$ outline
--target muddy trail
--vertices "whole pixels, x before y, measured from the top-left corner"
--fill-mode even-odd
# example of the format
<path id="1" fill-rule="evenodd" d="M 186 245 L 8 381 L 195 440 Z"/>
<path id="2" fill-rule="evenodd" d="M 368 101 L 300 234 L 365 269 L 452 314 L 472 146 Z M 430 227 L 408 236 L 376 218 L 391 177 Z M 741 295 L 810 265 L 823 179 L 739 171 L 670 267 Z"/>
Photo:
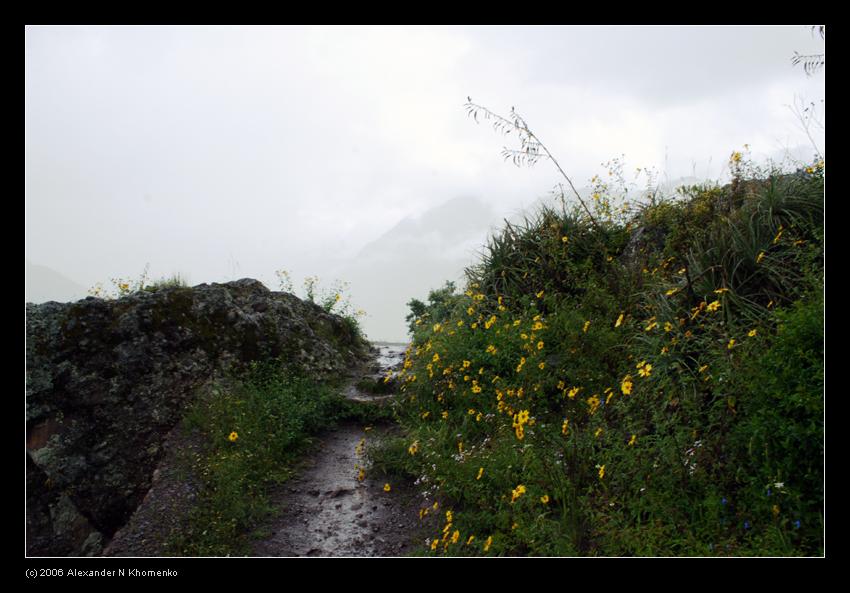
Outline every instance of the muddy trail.
<path id="1" fill-rule="evenodd" d="M 271 502 L 278 511 L 277 516 L 255 533 L 262 538 L 256 540 L 252 547 L 252 556 L 280 557 L 321 556 L 402 556 L 422 547 L 424 526 L 419 517 L 421 499 L 411 484 L 389 483 L 364 471 L 368 463 L 365 454 L 366 447 L 395 430 L 391 425 L 366 426 L 361 423 L 347 422 L 318 437 L 315 450 L 299 467 L 295 476 L 271 495 Z M 381 344 L 376 361 L 364 375 L 356 378 L 346 387 L 345 394 L 349 399 L 375 405 L 393 395 L 389 394 L 374 395 L 359 389 L 356 384 L 363 379 L 375 379 L 401 363 L 405 346 Z"/>

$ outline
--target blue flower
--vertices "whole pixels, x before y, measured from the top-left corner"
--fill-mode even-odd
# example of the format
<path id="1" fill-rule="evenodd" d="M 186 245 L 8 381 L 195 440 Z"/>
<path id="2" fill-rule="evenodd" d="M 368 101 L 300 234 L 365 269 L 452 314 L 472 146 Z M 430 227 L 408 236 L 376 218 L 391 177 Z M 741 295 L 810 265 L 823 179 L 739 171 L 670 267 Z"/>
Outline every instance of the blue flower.
<path id="1" fill-rule="evenodd" d="M 721 500 L 721 504 L 724 505 L 728 504 L 727 503 L 727 500 L 724 496 Z"/>
<path id="2" fill-rule="evenodd" d="M 771 496 L 772 493 L 770 488 L 768 486 L 766 493 L 766 494 L 768 497 Z"/>
<path id="3" fill-rule="evenodd" d="M 743 525 L 743 526 L 745 530 L 749 530 L 751 527 L 751 525 L 749 521 L 745 521 Z"/>
<path id="4" fill-rule="evenodd" d="M 801 525 L 801 523 L 799 519 L 794 522 L 795 529 L 799 529 Z"/>

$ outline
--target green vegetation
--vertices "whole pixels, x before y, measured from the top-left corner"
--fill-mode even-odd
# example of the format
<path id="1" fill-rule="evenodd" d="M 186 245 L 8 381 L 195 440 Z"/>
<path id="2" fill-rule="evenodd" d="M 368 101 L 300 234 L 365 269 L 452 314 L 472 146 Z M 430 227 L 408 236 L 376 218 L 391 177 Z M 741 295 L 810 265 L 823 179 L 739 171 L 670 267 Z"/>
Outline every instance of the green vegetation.
<path id="1" fill-rule="evenodd" d="M 336 279 L 330 289 L 321 288 L 319 276 L 309 276 L 303 279 L 304 294 L 302 299 L 321 306 L 327 313 L 332 313 L 341 317 L 348 326 L 352 334 L 365 338 L 359 319 L 367 314 L 361 309 L 355 310 L 348 293 L 349 284 Z M 279 281 L 281 291 L 295 293 L 290 273 L 285 270 L 277 270 L 275 273 Z"/>
<path id="2" fill-rule="evenodd" d="M 509 224 L 490 239 L 478 263 L 467 269 L 467 287 L 458 295 L 451 284 L 431 293 L 428 303 L 410 301 L 413 342 L 398 378 L 403 394 L 394 411 L 407 433 L 372 454 L 374 467 L 415 477 L 435 493 L 447 513 L 426 552 L 434 555 L 821 555 L 823 551 L 823 161 L 790 173 L 756 169 L 737 151 L 729 158 L 733 179 L 730 185 L 682 188 L 677 196 L 650 195 L 636 206 L 620 203 L 603 183 L 580 209 L 542 207 L 519 224 Z"/>
<path id="3" fill-rule="evenodd" d="M 186 279 L 181 274 L 177 273 L 173 274 L 169 277 L 150 282 L 148 278 L 149 268 L 147 264 L 137 280 L 126 278 L 111 278 L 109 282 L 113 285 L 111 289 L 105 289 L 102 283 L 99 283 L 89 290 L 89 295 L 106 299 L 117 299 L 138 292 L 155 292 L 163 288 L 178 287 L 188 287 Z"/>
<path id="4" fill-rule="evenodd" d="M 387 411 L 378 407 L 348 401 L 340 393 L 339 385 L 319 382 L 311 378 L 293 375 L 281 363 L 254 363 L 243 376 L 222 381 L 210 388 L 188 413 L 183 427 L 199 434 L 204 446 L 204 453 L 197 458 L 189 458 L 184 461 L 201 483 L 199 498 L 190 513 L 187 527 L 170 542 L 171 552 L 176 555 L 197 556 L 243 555 L 249 552 L 252 530 L 275 511 L 269 504 L 268 493 L 273 486 L 289 479 L 295 464 L 312 442 L 311 435 L 334 426 L 338 422 L 345 419 L 371 423 L 387 418 Z"/>

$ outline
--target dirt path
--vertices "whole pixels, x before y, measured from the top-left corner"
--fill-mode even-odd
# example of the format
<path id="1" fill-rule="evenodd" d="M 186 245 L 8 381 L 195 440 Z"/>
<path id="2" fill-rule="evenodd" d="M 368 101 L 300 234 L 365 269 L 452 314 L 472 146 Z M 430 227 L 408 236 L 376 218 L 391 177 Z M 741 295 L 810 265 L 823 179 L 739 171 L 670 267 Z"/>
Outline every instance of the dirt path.
<path id="1" fill-rule="evenodd" d="M 361 480 L 360 469 L 365 466 L 364 447 L 393 429 L 388 426 L 367 427 L 349 422 L 320 437 L 316 451 L 304 464 L 297 475 L 272 496 L 272 502 L 281 512 L 273 522 L 261 529 L 270 536 L 255 543 L 252 551 L 254 556 L 400 556 L 422 546 L 422 527 L 419 517 L 420 501 L 411 485 L 391 484 L 389 492 L 385 491 L 385 482 L 367 476 Z M 403 345 L 379 345 L 381 352 L 370 374 L 376 375 L 397 364 L 403 355 Z M 347 389 L 346 396 L 358 401 L 382 398 L 359 391 L 353 384 Z"/>

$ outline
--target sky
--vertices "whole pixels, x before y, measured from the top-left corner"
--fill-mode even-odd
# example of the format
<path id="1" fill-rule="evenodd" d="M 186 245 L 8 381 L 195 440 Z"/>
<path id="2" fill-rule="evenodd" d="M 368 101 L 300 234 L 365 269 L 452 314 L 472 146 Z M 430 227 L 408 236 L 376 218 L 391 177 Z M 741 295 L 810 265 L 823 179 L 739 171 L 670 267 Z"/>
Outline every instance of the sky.
<path id="1" fill-rule="evenodd" d="M 794 54 L 824 53 L 825 43 L 809 26 L 685 26 L 241 27 L 27 26 L 25 32 L 25 251 L 28 267 L 48 268 L 79 287 L 108 286 L 110 278 L 138 278 L 147 265 L 152 279 L 180 273 L 191 285 L 252 277 L 279 291 L 276 270 L 288 271 L 299 294 L 303 277 L 315 276 L 326 290 L 343 281 L 351 308 L 366 311 L 361 322 L 370 340 L 406 341 L 406 302 L 425 298 L 429 289 L 457 279 L 501 221 L 532 205 L 562 180 L 550 161 L 519 169 L 501 157 L 510 140 L 469 118 L 463 106 L 468 98 L 506 116 L 514 106 L 580 188 L 605 170 L 603 163 L 621 155 L 629 170 L 652 167 L 661 179 L 694 178 L 723 181 L 730 153 L 747 145 L 755 162 L 789 156 L 806 161 L 824 147 L 824 126 L 813 126 L 810 140 L 790 106 L 813 103 L 824 124 L 825 68 L 810 77 L 790 62 Z M 56 301 L 85 297 L 56 289 Z"/>

